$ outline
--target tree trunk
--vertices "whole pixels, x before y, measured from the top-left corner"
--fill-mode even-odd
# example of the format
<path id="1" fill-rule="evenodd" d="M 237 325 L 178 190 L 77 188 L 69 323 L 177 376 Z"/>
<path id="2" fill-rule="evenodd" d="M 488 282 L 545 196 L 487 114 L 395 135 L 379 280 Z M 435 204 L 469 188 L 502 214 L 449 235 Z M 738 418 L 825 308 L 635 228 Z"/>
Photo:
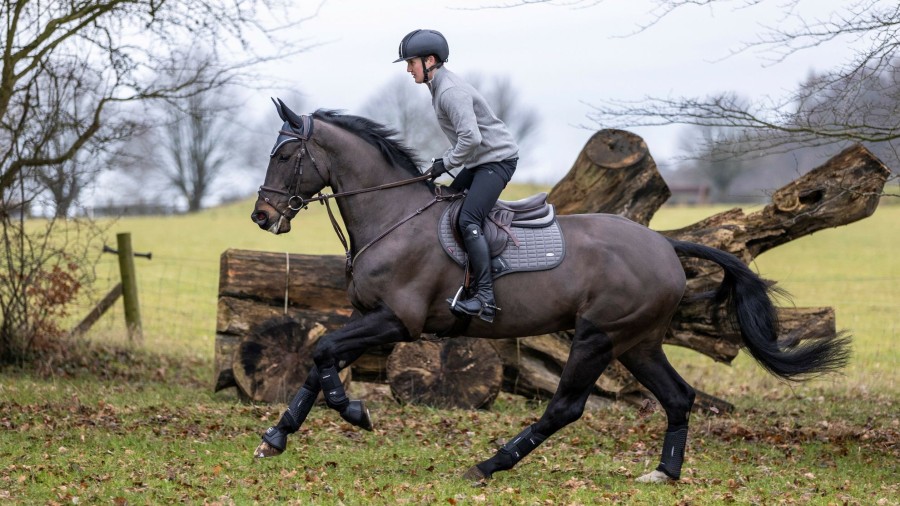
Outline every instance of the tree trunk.
<path id="1" fill-rule="evenodd" d="M 631 132 L 619 130 L 601 130 L 594 134 L 588 141 L 568 173 L 550 192 L 548 199 L 560 214 L 610 213 L 621 215 L 646 226 L 654 214 L 672 194 L 661 176 L 644 140 Z"/>

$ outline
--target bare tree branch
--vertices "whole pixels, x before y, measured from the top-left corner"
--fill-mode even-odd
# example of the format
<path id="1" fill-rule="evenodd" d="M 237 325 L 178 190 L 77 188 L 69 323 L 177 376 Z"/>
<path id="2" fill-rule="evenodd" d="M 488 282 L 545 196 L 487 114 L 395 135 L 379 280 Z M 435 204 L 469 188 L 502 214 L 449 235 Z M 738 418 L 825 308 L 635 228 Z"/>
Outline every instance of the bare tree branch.
<path id="1" fill-rule="evenodd" d="M 78 177 L 85 175 L 78 156 L 105 151 L 112 141 L 131 135 L 148 121 L 137 105 L 184 99 L 232 83 L 253 80 L 251 66 L 302 51 L 304 47 L 283 45 L 272 32 L 296 24 L 295 6 L 288 0 L 0 0 L 0 167 L 0 361 L 25 358 L 20 354 L 35 342 L 59 337 L 59 324 L 82 283 L 90 282 L 91 259 L 76 254 L 81 247 L 87 248 L 90 241 L 56 242 L 50 232 L 24 226 L 25 209 L 41 189 L 52 185 L 58 213 L 65 214 L 63 204 L 77 194 Z M 199 53 L 212 55 L 203 66 L 191 65 L 189 56 Z M 61 221 L 60 232 L 64 240 L 70 228 L 80 221 Z M 257 54 L 253 39 L 270 43 L 264 54 Z"/>
<path id="2" fill-rule="evenodd" d="M 684 124 L 707 128 L 735 127 L 740 133 L 728 137 L 731 148 L 714 150 L 709 146 L 700 150 L 737 154 L 738 148 L 777 152 L 797 147 L 864 142 L 875 152 L 893 154 L 885 162 L 894 167 L 900 166 L 895 145 L 900 139 L 900 61 L 897 54 L 900 47 L 900 4 L 875 0 L 854 0 L 837 7 L 828 15 L 820 18 L 807 15 L 799 0 L 653 0 L 647 20 L 638 23 L 636 29 L 625 37 L 650 30 L 677 10 L 720 7 L 735 10 L 778 8 L 782 18 L 775 24 L 763 27 L 754 40 L 746 41 L 730 51 L 729 55 L 753 51 L 762 54 L 772 64 L 784 63 L 787 58 L 801 51 L 829 44 L 843 44 L 861 48 L 852 59 L 799 85 L 797 91 L 776 101 L 764 98 L 750 102 L 738 100 L 730 93 L 701 97 L 682 96 L 673 98 L 648 97 L 639 101 L 607 100 L 594 104 L 589 117 L 605 127 L 631 128 L 641 126 Z M 536 0 L 521 0 L 494 7 L 515 7 L 537 2 L 573 7 L 589 7 L 603 2 Z"/>
<path id="3" fill-rule="evenodd" d="M 241 80 L 252 65 L 301 51 L 303 47 L 289 47 L 272 38 L 264 19 L 268 13 L 282 25 L 292 23 L 286 0 L 89 0 L 77 2 L 43 2 L 32 0 L 3 0 L 0 4 L 0 17 L 5 25 L 0 76 L 0 145 L 17 146 L 0 157 L 0 193 L 9 188 L 23 169 L 59 164 L 71 159 L 88 143 L 116 136 L 105 132 L 114 132 L 136 121 L 121 114 L 123 104 L 182 97 Z M 249 41 L 251 33 L 275 43 L 275 52 L 267 56 L 256 55 Z M 187 55 L 200 49 L 214 56 L 205 67 L 188 67 L 183 64 Z M 59 90 L 89 79 L 94 86 L 80 91 L 77 102 L 72 103 L 73 95 Z M 28 139 L 11 125 L 26 125 Z M 68 143 L 46 142 L 52 136 L 68 139 Z M 69 107 L 51 100 L 52 95 L 69 102 Z"/>

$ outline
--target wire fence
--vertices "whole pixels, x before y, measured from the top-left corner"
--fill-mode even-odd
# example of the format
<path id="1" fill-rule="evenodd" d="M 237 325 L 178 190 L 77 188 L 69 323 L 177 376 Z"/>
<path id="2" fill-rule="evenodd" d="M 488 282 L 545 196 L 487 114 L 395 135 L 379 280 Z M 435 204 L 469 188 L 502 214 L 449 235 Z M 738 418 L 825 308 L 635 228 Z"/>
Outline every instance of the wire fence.
<path id="1" fill-rule="evenodd" d="M 142 345 L 151 350 L 178 353 L 206 357 L 212 356 L 215 335 L 219 264 L 217 258 L 202 259 L 187 257 L 155 257 L 151 261 L 135 258 L 139 292 L 138 296 L 143 330 Z M 97 339 L 113 342 L 128 342 L 123 305 L 117 302 L 86 334 L 87 339 Z M 96 267 L 97 280 L 89 301 L 78 307 L 76 316 L 80 318 L 92 309 L 92 304 L 119 282 L 120 276 L 117 258 L 113 256 L 104 256 Z"/>

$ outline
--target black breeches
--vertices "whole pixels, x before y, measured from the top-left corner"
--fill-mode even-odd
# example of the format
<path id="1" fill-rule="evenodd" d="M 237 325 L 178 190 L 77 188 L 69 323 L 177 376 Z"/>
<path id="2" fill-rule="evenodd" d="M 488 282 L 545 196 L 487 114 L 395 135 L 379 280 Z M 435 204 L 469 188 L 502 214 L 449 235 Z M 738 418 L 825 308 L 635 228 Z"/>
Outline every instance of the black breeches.
<path id="1" fill-rule="evenodd" d="M 482 228 L 484 221 L 512 176 L 516 168 L 517 159 L 513 159 L 500 162 L 490 162 L 471 168 L 465 168 L 458 174 L 450 186 L 459 191 L 468 189 L 467 195 L 463 203 L 458 224 L 459 232 L 463 233 L 469 225 L 475 224 Z"/>

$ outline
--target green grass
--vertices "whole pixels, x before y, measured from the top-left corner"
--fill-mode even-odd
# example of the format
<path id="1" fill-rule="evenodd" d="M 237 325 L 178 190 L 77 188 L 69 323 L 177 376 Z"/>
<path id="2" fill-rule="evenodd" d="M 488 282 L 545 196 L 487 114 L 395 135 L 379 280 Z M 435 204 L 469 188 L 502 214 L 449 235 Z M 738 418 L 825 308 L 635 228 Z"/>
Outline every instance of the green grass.
<path id="1" fill-rule="evenodd" d="M 190 216 L 123 219 L 112 225 L 108 244 L 115 245 L 115 232 L 131 231 L 135 251 L 153 251 L 153 261 L 136 259 L 145 333 L 143 344 L 128 351 L 110 352 L 108 346 L 125 344 L 123 316 L 117 306 L 88 336 L 97 345 L 74 364 L 60 364 L 58 376 L 44 377 L 11 369 L 0 373 L 0 502 L 20 504 L 161 504 L 178 502 L 230 504 L 577 504 L 614 503 L 647 504 L 899 504 L 900 420 L 898 385 L 898 269 L 900 206 L 882 206 L 871 219 L 794 241 L 760 256 L 755 268 L 793 293 L 796 306 L 834 306 L 838 325 L 854 334 L 854 356 L 845 373 L 794 387 L 771 378 L 742 354 L 731 368 L 684 349 L 668 350 L 676 367 L 695 387 L 734 402 L 738 411 L 727 416 L 694 415 L 682 482 L 668 486 L 639 485 L 633 479 L 656 465 L 665 420 L 658 410 L 647 416 L 621 405 L 590 413 L 549 440 L 511 472 L 499 474 L 485 486 L 476 487 L 458 478 L 469 466 L 493 454 L 497 440 L 508 439 L 537 418 L 545 405 L 503 394 L 490 413 L 396 405 L 382 390 L 356 393 L 368 399 L 377 430 L 360 433 L 327 409 L 315 409 L 283 457 L 257 462 L 250 457 L 262 429 L 275 423 L 285 406 L 243 405 L 229 396 L 211 393 L 212 364 L 219 255 L 227 248 L 337 254 L 343 253 L 321 206 L 314 206 L 295 221 L 294 233 L 275 237 L 250 223 L 251 201 Z M 677 207 L 662 209 L 650 226 L 661 231 L 688 224 L 722 209 Z M 118 280 L 116 259 L 110 254 L 98 268 L 101 281 L 109 286 Z M 537 189 L 516 187 L 505 198 L 518 198 Z"/>
<path id="2" fill-rule="evenodd" d="M 491 413 L 397 405 L 378 395 L 370 402 L 377 428 L 374 433 L 358 432 L 326 409 L 316 409 L 282 457 L 257 462 L 250 457 L 261 429 L 275 422 L 283 407 L 242 405 L 199 388 L 156 381 L 102 382 L 87 378 L 63 381 L 37 380 L 27 375 L 5 374 L 0 383 L 3 441 L 0 445 L 0 499 L 17 503 L 154 504 L 178 502 L 336 504 L 590 504 L 598 502 L 626 502 L 636 504 L 804 503 L 823 504 L 897 504 L 897 414 L 885 399 L 873 399 L 860 410 L 836 403 L 770 396 L 764 406 L 726 417 L 695 416 L 683 480 L 675 486 L 637 485 L 632 479 L 655 466 L 664 416 L 658 412 L 643 417 L 631 408 L 619 406 L 591 413 L 549 440 L 512 472 L 500 473 L 484 487 L 475 487 L 458 477 L 465 469 L 494 452 L 494 440 L 509 438 L 535 419 L 543 405 L 503 395 Z"/>

